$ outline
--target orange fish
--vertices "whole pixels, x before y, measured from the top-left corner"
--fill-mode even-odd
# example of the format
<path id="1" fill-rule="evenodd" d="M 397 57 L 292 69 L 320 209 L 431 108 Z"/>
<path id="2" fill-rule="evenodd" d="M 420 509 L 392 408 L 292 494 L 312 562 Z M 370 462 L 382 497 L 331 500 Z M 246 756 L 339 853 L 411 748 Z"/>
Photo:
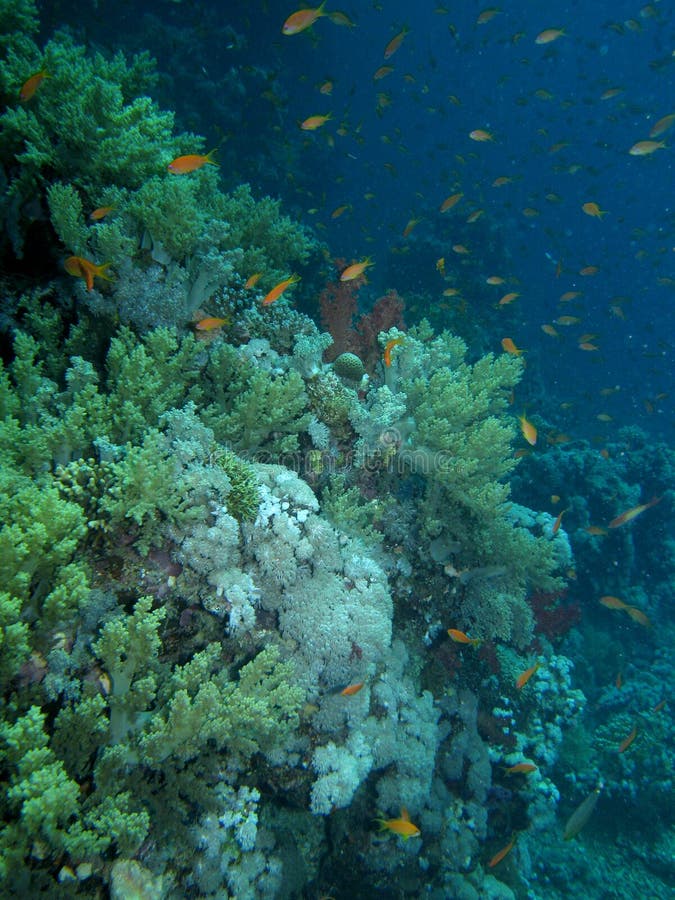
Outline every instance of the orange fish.
<path id="1" fill-rule="evenodd" d="M 373 76 L 373 80 L 380 80 L 390 74 L 394 71 L 394 67 L 386 65 L 382 65 L 375 72 Z"/>
<path id="2" fill-rule="evenodd" d="M 296 274 L 292 274 L 291 276 L 279 283 L 269 291 L 262 301 L 262 305 L 266 306 L 276 301 L 287 288 L 300 281 L 300 276 Z"/>
<path id="3" fill-rule="evenodd" d="M 549 324 L 544 324 L 540 326 L 542 331 L 547 335 L 555 337 L 559 337 L 559 332 L 555 329 L 553 325 Z"/>
<path id="4" fill-rule="evenodd" d="M 537 429 L 532 423 L 527 420 L 524 413 L 518 417 L 519 423 L 520 421 L 521 432 L 526 441 L 532 446 L 536 445 L 537 439 Z"/>
<path id="5" fill-rule="evenodd" d="M 451 628 L 446 631 L 454 642 L 465 644 L 469 644 L 476 647 L 481 643 L 481 639 L 476 638 L 472 639 L 462 631 Z"/>
<path id="6" fill-rule="evenodd" d="M 250 276 L 246 281 L 244 285 L 244 289 L 250 289 L 254 287 L 261 278 L 263 273 L 259 272 L 260 273 L 255 273 Z"/>
<path id="7" fill-rule="evenodd" d="M 539 33 L 535 39 L 535 44 L 542 45 L 548 44 L 556 40 L 565 35 L 565 31 L 562 29 L 549 28 Z"/>
<path id="8" fill-rule="evenodd" d="M 489 8 L 480 12 L 476 20 L 476 24 L 480 25 L 485 24 L 501 11 L 499 8 Z"/>
<path id="9" fill-rule="evenodd" d="M 521 762 L 505 769 L 505 774 L 529 774 L 539 769 L 536 765 L 529 763 Z"/>
<path id="10" fill-rule="evenodd" d="M 657 121 L 652 128 L 649 134 L 649 138 L 656 138 L 671 128 L 675 122 L 675 113 L 667 115 Z"/>
<path id="11" fill-rule="evenodd" d="M 225 318 L 207 317 L 197 322 L 194 326 L 196 330 L 208 332 L 220 328 L 224 325 L 229 324 L 229 320 Z"/>
<path id="12" fill-rule="evenodd" d="M 483 142 L 494 141 L 493 135 L 488 131 L 481 129 L 475 129 L 469 133 L 469 138 L 477 142 Z"/>
<path id="13" fill-rule="evenodd" d="M 344 204 L 334 209 L 331 215 L 331 219 L 336 219 L 340 217 L 344 212 L 351 208 L 351 204 Z"/>
<path id="14" fill-rule="evenodd" d="M 656 713 L 662 710 L 665 706 L 668 700 L 664 698 L 656 704 L 652 710 L 652 713 Z"/>
<path id="15" fill-rule="evenodd" d="M 213 160 L 214 149 L 205 155 L 197 154 L 191 154 L 178 157 L 171 162 L 167 167 L 169 172 L 180 175 L 193 172 L 208 164 L 217 166 L 218 164 Z"/>
<path id="16" fill-rule="evenodd" d="M 565 512 L 568 511 L 568 508 L 561 510 L 556 519 L 554 524 L 552 528 L 552 535 L 555 535 L 558 531 L 560 529 L 562 518 Z"/>
<path id="17" fill-rule="evenodd" d="M 572 300 L 581 295 L 582 292 L 578 291 L 569 291 L 562 294 L 560 298 L 560 302 L 568 302 Z"/>
<path id="18" fill-rule="evenodd" d="M 645 627 L 651 627 L 651 622 L 647 615 L 636 607 L 632 606 L 627 606 L 625 611 L 632 620 Z"/>
<path id="19" fill-rule="evenodd" d="M 401 235 L 405 238 L 409 236 L 409 235 L 418 223 L 422 221 L 422 218 L 413 218 L 408 221 Z"/>
<path id="20" fill-rule="evenodd" d="M 287 18 L 282 27 L 282 34 L 289 36 L 299 33 L 313 25 L 319 17 L 327 15 L 324 11 L 325 1 L 317 8 L 298 10 Z"/>
<path id="21" fill-rule="evenodd" d="M 460 244 L 452 245 L 452 250 L 459 255 L 470 255 L 470 250 L 464 245 Z"/>
<path id="22" fill-rule="evenodd" d="M 582 320 L 578 317 L 565 315 L 558 318 L 554 320 L 556 324 L 564 326 L 568 326 L 577 324 Z"/>
<path id="23" fill-rule="evenodd" d="M 467 217 L 466 222 L 468 224 L 473 224 L 484 214 L 484 210 L 479 209 L 474 211 Z"/>
<path id="24" fill-rule="evenodd" d="M 603 215 L 607 214 L 607 212 L 600 209 L 599 205 L 595 202 L 589 201 L 591 202 L 585 202 L 582 206 L 582 210 L 588 215 L 592 217 L 602 218 Z"/>
<path id="25" fill-rule="evenodd" d="M 389 41 L 384 50 L 384 60 L 388 59 L 398 50 L 409 30 L 406 26 L 396 36 Z"/>
<path id="26" fill-rule="evenodd" d="M 375 818 L 380 824 L 380 830 L 388 830 L 400 836 L 406 841 L 412 837 L 416 837 L 420 835 L 420 829 L 411 822 L 407 809 L 402 807 L 399 819 L 393 819 Z"/>
<path id="27" fill-rule="evenodd" d="M 501 344 L 504 351 L 512 355 L 518 356 L 522 355 L 525 351 L 517 347 L 512 339 L 508 337 L 502 339 Z"/>
<path id="28" fill-rule="evenodd" d="M 341 696 L 352 696 L 358 693 L 364 686 L 364 682 L 359 682 L 347 686 L 339 692 Z"/>
<path id="29" fill-rule="evenodd" d="M 599 602 L 606 607 L 612 609 L 625 610 L 628 608 L 628 604 L 627 604 L 619 598 L 609 595 L 601 597 Z"/>
<path id="30" fill-rule="evenodd" d="M 606 535 L 608 534 L 607 530 L 601 527 L 591 525 L 584 529 L 589 535 L 598 536 Z"/>
<path id="31" fill-rule="evenodd" d="M 505 176 L 498 176 L 492 183 L 492 187 L 499 187 L 504 186 L 510 183 L 512 183 L 513 179 L 509 177 Z"/>
<path id="32" fill-rule="evenodd" d="M 489 869 L 490 868 L 494 867 L 506 857 L 512 849 L 516 841 L 517 835 L 515 832 L 511 840 L 508 844 L 492 857 L 488 864 Z"/>
<path id="33" fill-rule="evenodd" d="M 99 221 L 103 219 L 108 215 L 115 210 L 115 206 L 105 206 L 97 208 L 90 213 L 89 218 L 92 221 Z"/>
<path id="34" fill-rule="evenodd" d="M 486 283 L 490 285 L 501 285 L 505 283 L 505 279 L 500 276 L 490 276 L 486 278 Z"/>
<path id="35" fill-rule="evenodd" d="M 390 340 L 385 344 L 383 356 L 385 366 L 390 367 L 392 362 L 391 357 L 391 352 L 394 347 L 403 343 L 404 339 L 403 337 L 397 337 L 397 338 Z"/>
<path id="36" fill-rule="evenodd" d="M 340 276 L 340 281 L 343 282 L 354 280 L 363 275 L 366 269 L 374 265 L 370 257 L 367 257 L 366 259 L 358 263 L 353 264 L 344 269 Z"/>
<path id="37" fill-rule="evenodd" d="M 444 200 L 440 206 L 439 210 L 441 213 L 445 212 L 453 207 L 461 200 L 464 195 L 460 191 L 448 197 Z"/>
<path id="38" fill-rule="evenodd" d="M 113 281 L 106 273 L 111 263 L 106 263 L 98 265 L 90 261 L 78 256 L 71 256 L 65 260 L 64 267 L 69 274 L 78 277 L 82 277 L 85 281 L 87 291 L 92 291 L 94 284 L 94 278 L 97 277 L 107 281 Z"/>
<path id="39" fill-rule="evenodd" d="M 660 497 L 655 497 L 647 503 L 636 506 L 619 515 L 610 522 L 608 526 L 610 528 L 616 528 L 630 521 L 651 507 L 659 503 L 662 498 Z"/>
<path id="40" fill-rule="evenodd" d="M 637 726 L 634 726 L 630 733 L 622 740 L 618 748 L 618 753 L 624 753 L 630 746 L 633 742 L 637 736 Z"/>
<path id="41" fill-rule="evenodd" d="M 598 351 L 600 349 L 597 345 L 590 342 L 582 342 L 578 345 L 581 350 L 588 352 Z"/>
<path id="42" fill-rule="evenodd" d="M 323 125 L 332 118 L 329 112 L 327 115 L 314 115 L 307 118 L 300 124 L 300 129 L 307 131 L 312 131 L 317 129 Z"/>
<path id="43" fill-rule="evenodd" d="M 599 268 L 593 265 L 589 265 L 582 268 L 579 272 L 579 274 L 585 277 L 594 276 L 599 272 Z"/>
<path id="44" fill-rule="evenodd" d="M 523 672 L 518 676 L 516 680 L 515 685 L 518 690 L 521 690 L 535 673 L 537 672 L 540 667 L 540 663 L 538 662 Z"/>
<path id="45" fill-rule="evenodd" d="M 650 155 L 659 149 L 666 148 L 665 141 L 644 140 L 636 143 L 628 151 L 630 155 L 637 156 L 643 156 Z"/>
<path id="46" fill-rule="evenodd" d="M 507 305 L 511 303 L 521 295 L 517 292 L 509 292 L 500 298 L 498 305 L 501 306 Z"/>
<path id="47" fill-rule="evenodd" d="M 19 95 L 21 102 L 27 102 L 33 97 L 44 79 L 51 77 L 46 70 L 41 70 L 28 78 L 24 83 L 19 91 Z"/>
<path id="48" fill-rule="evenodd" d="M 324 82 L 319 86 L 319 92 L 324 95 L 328 95 L 332 94 L 333 89 L 334 85 L 332 81 L 328 80 Z"/>

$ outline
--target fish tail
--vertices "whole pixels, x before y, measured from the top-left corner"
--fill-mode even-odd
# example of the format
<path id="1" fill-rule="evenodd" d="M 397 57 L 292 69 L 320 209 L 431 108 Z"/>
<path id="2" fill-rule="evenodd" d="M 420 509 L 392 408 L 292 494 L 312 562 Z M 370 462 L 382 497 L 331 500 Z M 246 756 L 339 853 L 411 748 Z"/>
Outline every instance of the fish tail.
<path id="1" fill-rule="evenodd" d="M 206 163 L 217 166 L 220 164 L 213 159 L 213 155 L 217 152 L 218 148 L 216 147 L 209 151 L 206 155 L 205 159 Z"/>

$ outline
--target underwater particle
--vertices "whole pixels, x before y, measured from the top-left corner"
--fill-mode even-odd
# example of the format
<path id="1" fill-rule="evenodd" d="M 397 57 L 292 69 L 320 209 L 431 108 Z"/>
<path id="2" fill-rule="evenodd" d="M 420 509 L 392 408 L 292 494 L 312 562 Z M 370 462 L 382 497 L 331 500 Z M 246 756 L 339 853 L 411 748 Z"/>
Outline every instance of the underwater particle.
<path id="1" fill-rule="evenodd" d="M 583 828 L 587 823 L 593 812 L 603 786 L 601 782 L 593 791 L 577 808 L 570 817 L 566 823 L 563 835 L 565 841 L 572 840 Z"/>
<path id="2" fill-rule="evenodd" d="M 356 355 L 350 352 L 346 352 L 339 355 L 333 362 L 333 369 L 338 376 L 356 381 L 360 381 L 365 373 L 364 365 L 361 359 Z"/>

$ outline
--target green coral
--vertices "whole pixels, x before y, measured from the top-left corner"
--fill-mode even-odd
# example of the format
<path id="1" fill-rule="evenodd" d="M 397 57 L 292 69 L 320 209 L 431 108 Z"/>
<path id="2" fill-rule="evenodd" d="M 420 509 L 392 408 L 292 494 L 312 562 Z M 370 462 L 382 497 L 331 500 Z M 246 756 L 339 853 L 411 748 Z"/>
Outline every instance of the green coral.
<path id="1" fill-rule="evenodd" d="M 252 519 L 256 516 L 260 501 L 259 483 L 253 468 L 228 449 L 217 456 L 217 465 L 223 470 L 230 480 L 231 486 L 227 494 L 226 503 L 228 513 L 240 522 Z"/>

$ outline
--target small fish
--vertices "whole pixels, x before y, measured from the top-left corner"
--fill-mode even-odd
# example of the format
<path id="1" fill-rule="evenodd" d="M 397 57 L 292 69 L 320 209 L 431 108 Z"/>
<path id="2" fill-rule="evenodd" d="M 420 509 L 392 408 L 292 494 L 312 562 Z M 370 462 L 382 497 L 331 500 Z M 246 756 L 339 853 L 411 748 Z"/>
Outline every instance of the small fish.
<path id="1" fill-rule="evenodd" d="M 583 212 L 592 217 L 596 217 L 601 219 L 608 211 L 601 210 L 598 204 L 595 202 L 589 201 L 591 202 L 585 202 L 582 206 Z"/>
<path id="2" fill-rule="evenodd" d="M 515 683 L 516 688 L 520 690 L 524 687 L 533 675 L 538 671 L 541 666 L 539 661 L 518 676 Z"/>
<path id="3" fill-rule="evenodd" d="M 333 11 L 325 14 L 333 24 L 352 28 L 356 26 L 345 13 L 340 11 Z"/>
<path id="4" fill-rule="evenodd" d="M 498 176 L 492 183 L 492 187 L 501 187 L 506 185 L 512 183 L 513 179 L 507 176 Z"/>
<path id="5" fill-rule="evenodd" d="M 501 297 L 498 303 L 498 306 L 503 306 L 507 305 L 511 303 L 520 296 L 519 292 L 509 292 Z"/>
<path id="6" fill-rule="evenodd" d="M 98 265 L 90 261 L 78 256 L 71 256 L 65 260 L 64 267 L 69 274 L 78 277 L 82 277 L 85 281 L 87 291 L 91 291 L 94 286 L 94 278 L 97 277 L 107 281 L 113 281 L 106 273 L 112 263 L 106 263 Z"/>
<path id="7" fill-rule="evenodd" d="M 348 685 L 339 692 L 341 696 L 352 696 L 358 693 L 364 686 L 365 682 L 360 682 Z"/>
<path id="8" fill-rule="evenodd" d="M 412 837 L 416 837 L 420 835 L 420 829 L 411 822 L 407 809 L 402 807 L 399 819 L 385 819 L 379 817 L 375 819 L 380 823 L 380 830 L 388 830 L 400 836 L 405 841 Z"/>
<path id="9" fill-rule="evenodd" d="M 515 844 L 518 835 L 515 832 L 509 843 L 491 858 L 487 866 L 491 868 L 495 866 L 505 858 L 510 852 Z"/>
<path id="10" fill-rule="evenodd" d="M 667 698 L 664 698 L 655 705 L 651 711 L 652 713 L 656 713 L 661 711 L 665 706 L 667 702 Z"/>
<path id="11" fill-rule="evenodd" d="M 302 9 L 295 12 L 287 18 L 282 27 L 282 34 L 289 36 L 299 33 L 313 25 L 319 17 L 327 15 L 324 11 L 325 1 L 318 8 L 306 9 Z"/>
<path id="12" fill-rule="evenodd" d="M 591 352 L 599 350 L 599 346 L 591 342 L 582 342 L 577 345 L 582 351 Z"/>
<path id="13" fill-rule="evenodd" d="M 334 83 L 330 80 L 323 82 L 319 87 L 319 92 L 324 95 L 331 95 L 333 91 Z"/>
<path id="14" fill-rule="evenodd" d="M 585 277 L 595 276 L 599 271 L 599 267 L 592 265 L 588 265 L 579 270 L 579 274 Z"/>
<path id="15" fill-rule="evenodd" d="M 618 690 L 622 689 L 623 683 L 623 677 L 621 672 L 618 672 L 615 681 L 615 685 Z"/>
<path id="16" fill-rule="evenodd" d="M 480 25 L 485 24 L 501 11 L 499 8 L 489 8 L 480 12 L 476 20 L 476 24 Z"/>
<path id="17" fill-rule="evenodd" d="M 507 337 L 502 339 L 501 344 L 504 351 L 512 355 L 518 356 L 522 355 L 525 351 L 517 347 L 514 342 L 511 338 Z"/>
<path id="18" fill-rule="evenodd" d="M 344 204 L 336 208 L 335 208 L 331 214 L 331 219 L 335 219 L 339 218 L 342 214 L 350 208 L 351 204 Z"/>
<path id="19" fill-rule="evenodd" d="M 594 536 L 603 536 L 608 534 L 607 530 L 599 526 L 590 525 L 584 529 L 587 534 Z"/>
<path id="20" fill-rule="evenodd" d="M 562 294 L 560 298 L 560 302 L 568 302 L 576 298 L 581 295 L 581 291 L 569 291 Z"/>
<path id="21" fill-rule="evenodd" d="M 526 419 L 524 412 L 522 415 L 518 416 L 522 435 L 531 446 L 535 446 L 537 441 L 537 429 L 530 421 Z"/>
<path id="22" fill-rule="evenodd" d="M 445 275 L 445 258 L 441 256 L 436 262 L 436 269 L 443 278 Z"/>
<path id="23" fill-rule="evenodd" d="M 472 639 L 462 631 L 451 628 L 446 630 L 450 637 L 454 642 L 471 645 L 476 647 L 481 643 L 481 639 L 477 638 Z"/>
<path id="24" fill-rule="evenodd" d="M 465 245 L 461 244 L 452 244 L 452 250 L 459 255 L 469 255 L 470 251 Z"/>
<path id="25" fill-rule="evenodd" d="M 530 763 L 520 762 L 505 769 L 505 774 L 530 774 L 539 768 L 535 765 Z"/>
<path id="26" fill-rule="evenodd" d="M 382 65 L 376 70 L 373 75 L 373 80 L 380 80 L 390 74 L 394 72 L 394 67 L 386 65 Z"/>
<path id="27" fill-rule="evenodd" d="M 469 138 L 477 142 L 485 142 L 494 141 L 494 137 L 491 132 L 483 129 L 475 129 L 469 133 Z"/>
<path id="28" fill-rule="evenodd" d="M 486 278 L 486 283 L 490 285 L 501 285 L 505 283 L 506 279 L 500 276 L 493 275 Z"/>
<path id="29" fill-rule="evenodd" d="M 589 820 L 596 806 L 603 785 L 599 784 L 587 798 L 577 807 L 568 820 L 564 828 L 563 837 L 565 841 L 571 840 L 582 830 Z"/>
<path id="30" fill-rule="evenodd" d="M 23 84 L 19 92 L 20 101 L 25 103 L 31 99 L 35 94 L 43 80 L 51 77 L 46 70 L 41 70 L 28 78 Z"/>
<path id="31" fill-rule="evenodd" d="M 558 39 L 566 34 L 564 29 L 549 28 L 539 33 L 535 39 L 535 43 L 539 45 L 546 45 Z"/>
<path id="32" fill-rule="evenodd" d="M 649 134 L 649 138 L 656 138 L 671 128 L 675 122 L 675 113 L 667 115 L 657 121 L 652 128 Z"/>
<path id="33" fill-rule="evenodd" d="M 409 235 L 418 223 L 422 221 L 422 218 L 413 218 L 408 221 L 401 235 L 405 238 L 409 236 Z"/>
<path id="34" fill-rule="evenodd" d="M 619 745 L 618 749 L 618 753 L 621 754 L 625 752 L 631 745 L 634 741 L 637 736 L 637 726 L 634 726 L 630 733 L 623 739 Z"/>
<path id="35" fill-rule="evenodd" d="M 409 28 L 404 27 L 396 36 L 389 41 L 385 48 L 383 56 L 385 60 L 390 58 L 400 47 L 405 37 L 409 32 Z"/>
<path id="36" fill-rule="evenodd" d="M 646 614 L 636 607 L 632 606 L 627 606 L 625 611 L 632 620 L 645 627 L 651 627 L 651 622 Z"/>
<path id="37" fill-rule="evenodd" d="M 654 498 L 647 503 L 636 506 L 626 511 L 615 518 L 608 525 L 609 528 L 616 528 L 630 521 L 651 507 L 660 502 L 661 497 Z"/>
<path id="38" fill-rule="evenodd" d="M 367 257 L 366 259 L 360 262 L 352 264 L 343 270 L 340 276 L 340 281 L 343 282 L 354 280 L 363 275 L 366 269 L 374 265 L 370 257 Z"/>
<path id="39" fill-rule="evenodd" d="M 293 274 L 279 283 L 269 291 L 262 301 L 262 305 L 265 306 L 269 305 L 277 300 L 288 287 L 300 281 L 300 276 L 296 274 Z"/>
<path id="40" fill-rule="evenodd" d="M 392 362 L 391 352 L 394 347 L 399 345 L 403 343 L 404 339 L 402 336 L 391 340 L 387 341 L 384 348 L 383 358 L 385 366 L 390 367 Z"/>
<path id="41" fill-rule="evenodd" d="M 666 148 L 666 144 L 665 141 L 644 140 L 636 143 L 628 150 L 629 154 L 635 156 L 645 156 L 650 155 L 657 150 Z"/>
<path id="42" fill-rule="evenodd" d="M 600 598 L 599 602 L 604 606 L 610 609 L 622 610 L 624 611 L 629 607 L 624 601 L 617 597 L 609 595 L 605 595 Z"/>
<path id="43" fill-rule="evenodd" d="M 540 326 L 542 331 L 546 334 L 553 337 L 559 337 L 559 333 L 552 324 L 544 324 Z"/>
<path id="44" fill-rule="evenodd" d="M 560 528 L 563 515 L 569 508 L 561 510 L 556 519 L 551 531 L 552 535 L 556 534 Z"/>
<path id="45" fill-rule="evenodd" d="M 582 320 L 579 317 L 567 315 L 563 315 L 554 320 L 556 324 L 567 327 L 578 323 Z"/>
<path id="46" fill-rule="evenodd" d="M 216 152 L 214 148 L 205 155 L 197 154 L 192 154 L 180 156 L 175 159 L 167 166 L 167 170 L 173 174 L 180 175 L 190 173 L 200 169 L 207 164 L 216 166 L 218 165 L 213 158 L 213 154 Z"/>
<path id="47" fill-rule="evenodd" d="M 115 206 L 104 206 L 98 208 L 94 210 L 90 213 L 89 218 L 92 221 L 100 221 L 103 219 L 115 210 Z"/>
<path id="48" fill-rule="evenodd" d="M 250 289 L 255 286 L 262 276 L 263 272 L 259 272 L 251 275 L 246 281 L 244 285 L 244 289 Z"/>
<path id="49" fill-rule="evenodd" d="M 462 192 L 458 192 L 447 197 L 442 203 L 439 208 L 439 212 L 443 213 L 455 206 L 462 198 L 464 196 Z"/>
<path id="50" fill-rule="evenodd" d="M 199 331 L 209 332 L 220 328 L 224 325 L 229 324 L 229 320 L 225 318 L 211 317 L 207 317 L 195 323 L 195 329 Z"/>
<path id="51" fill-rule="evenodd" d="M 312 131 L 317 129 L 331 119 L 331 113 L 324 115 L 314 115 L 307 118 L 299 124 L 301 129 L 307 131 Z"/>

